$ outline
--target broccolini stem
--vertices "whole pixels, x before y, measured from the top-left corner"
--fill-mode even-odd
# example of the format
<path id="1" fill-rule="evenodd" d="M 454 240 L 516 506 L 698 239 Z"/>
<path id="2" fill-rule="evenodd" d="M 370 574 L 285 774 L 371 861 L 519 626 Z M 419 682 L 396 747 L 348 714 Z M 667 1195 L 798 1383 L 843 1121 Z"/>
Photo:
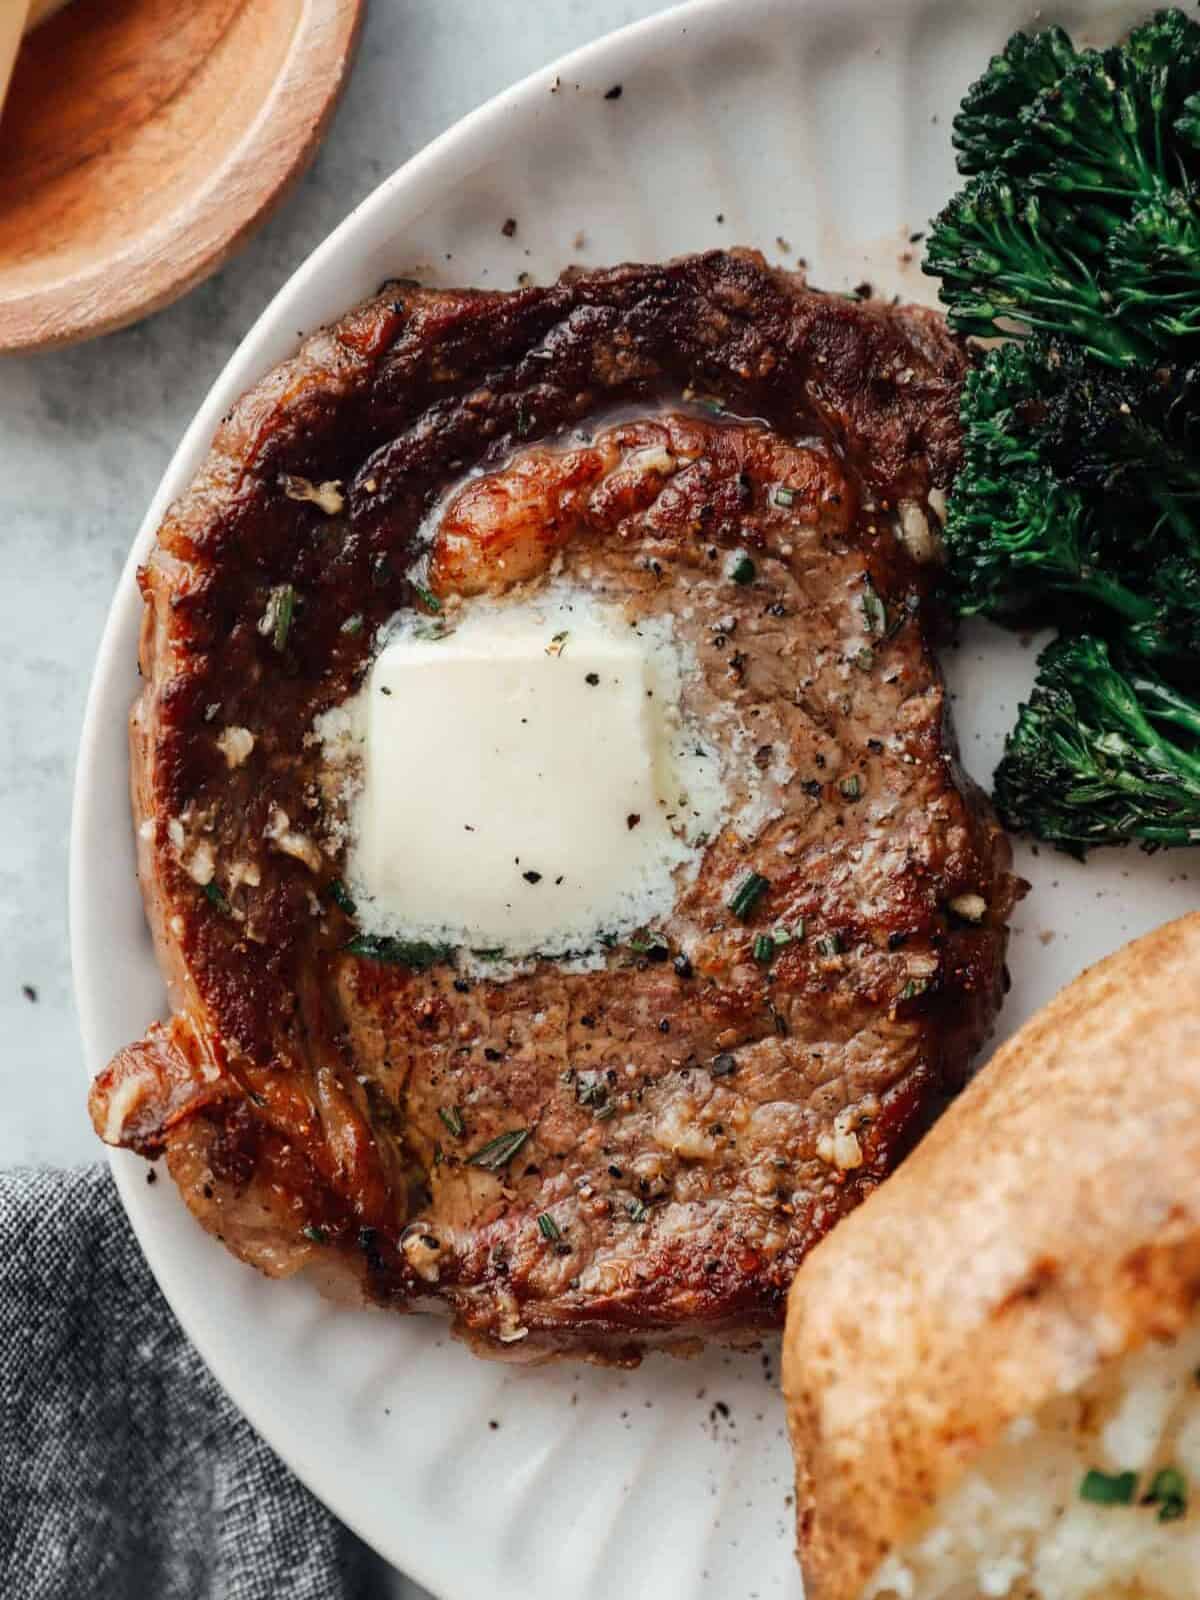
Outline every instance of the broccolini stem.
<path id="1" fill-rule="evenodd" d="M 1200 707 L 1162 680 L 1134 672 L 1129 677 L 1134 691 L 1145 704 L 1147 715 L 1157 721 L 1167 722 L 1183 728 L 1200 740 Z M 1189 760 L 1200 778 L 1200 761 L 1180 752 Z"/>
<path id="2" fill-rule="evenodd" d="M 1062 586 L 1082 596 L 1092 598 L 1129 622 L 1136 624 L 1153 624 L 1158 618 L 1158 608 L 1152 600 L 1135 593 L 1117 580 L 1092 567 L 1082 567 L 1078 579 Z"/>
<path id="3" fill-rule="evenodd" d="M 1138 701 L 1135 691 L 1140 688 L 1167 706 L 1174 704 L 1174 715 L 1170 720 L 1180 721 L 1184 714 L 1186 704 L 1160 681 L 1142 676 L 1128 680 L 1113 674 L 1101 685 L 1092 686 L 1115 718 L 1127 728 L 1145 756 L 1149 756 L 1184 789 L 1200 800 L 1200 759 L 1178 746 L 1163 739 Z M 1134 793 L 1141 791 L 1145 785 L 1137 775 L 1123 770 L 1109 773 L 1109 781 Z M 1194 719 L 1184 724 L 1190 727 L 1196 726 Z"/>
<path id="4" fill-rule="evenodd" d="M 1139 830 L 1138 837 L 1145 843 L 1169 847 L 1179 847 L 1200 844 L 1200 826 L 1153 824 L 1143 824 Z"/>

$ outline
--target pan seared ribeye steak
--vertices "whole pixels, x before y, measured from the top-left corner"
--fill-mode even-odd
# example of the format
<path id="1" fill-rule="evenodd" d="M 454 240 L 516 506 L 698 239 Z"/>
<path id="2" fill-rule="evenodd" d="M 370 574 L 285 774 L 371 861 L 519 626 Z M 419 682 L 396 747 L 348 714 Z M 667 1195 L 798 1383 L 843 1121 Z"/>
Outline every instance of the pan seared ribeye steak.
<path id="1" fill-rule="evenodd" d="M 190 1207 L 238 1256 L 280 1277 L 311 1263 L 350 1266 L 377 1302 L 447 1310 L 479 1349 L 528 1356 L 560 1348 L 632 1361 L 644 1347 L 779 1325 L 792 1272 L 808 1248 L 885 1176 L 961 1082 L 1000 1005 L 1007 918 L 1016 892 L 1007 844 L 984 799 L 957 771 L 927 625 L 927 495 L 953 476 L 964 353 L 933 313 L 820 294 L 745 252 L 571 274 L 553 286 L 506 293 L 428 290 L 400 282 L 310 340 L 233 408 L 198 478 L 168 513 L 143 573 L 142 690 L 132 717 L 133 781 L 143 886 L 173 1015 L 116 1057 L 92 1088 L 92 1117 L 104 1139 L 166 1160 Z M 722 761 L 730 807 L 653 936 L 598 946 L 589 962 L 536 959 L 491 975 L 478 963 L 383 961 L 348 950 L 357 926 L 344 905 L 345 785 L 331 782 L 313 722 L 359 689 L 378 628 L 437 599 L 445 626 L 478 596 L 533 595 L 549 581 L 617 599 L 629 620 L 667 618 L 693 664 L 682 694 Z M 412 563 L 433 525 L 433 542 L 414 585 Z"/>

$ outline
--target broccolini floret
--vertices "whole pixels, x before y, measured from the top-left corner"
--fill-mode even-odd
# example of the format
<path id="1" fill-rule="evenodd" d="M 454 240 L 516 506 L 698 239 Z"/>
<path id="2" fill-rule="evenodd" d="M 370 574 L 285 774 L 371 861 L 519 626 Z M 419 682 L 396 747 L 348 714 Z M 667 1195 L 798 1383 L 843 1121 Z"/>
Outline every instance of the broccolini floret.
<path id="1" fill-rule="evenodd" d="M 1169 533 L 1170 547 L 1200 562 L 1200 369 L 1143 368 L 1130 372 L 1116 372 L 1057 347 L 1047 353 L 1058 379 L 1051 392 L 1032 375 L 1027 379 L 1046 402 L 1038 411 L 1037 455 L 1064 482 L 1104 496 L 1095 502 L 1120 523 L 1123 558 L 1142 564 L 1142 552 L 1160 553 Z M 1023 374 L 1036 374 L 1039 368 L 1032 352 Z"/>
<path id="2" fill-rule="evenodd" d="M 1122 374 L 1057 346 L 1033 343 L 994 348 L 968 377 L 963 396 L 964 458 L 950 498 L 945 532 L 949 582 L 956 610 L 1012 624 L 1052 619 L 1064 625 L 1118 633 L 1129 650 L 1155 658 L 1185 656 L 1200 649 L 1200 467 L 1188 451 L 1197 426 L 1195 382 L 1158 371 Z"/>
<path id="3" fill-rule="evenodd" d="M 1194 348 L 1200 336 L 1200 191 L 1191 187 L 1171 191 L 1138 207 L 1129 219 L 1113 232 L 1108 251 L 1115 315 L 1126 324 L 1140 327 L 1160 350 L 1168 351 L 1175 342 Z"/>
<path id="4" fill-rule="evenodd" d="M 1160 12 L 1133 30 L 1122 45 L 1101 52 L 1089 50 L 1080 53 L 1020 114 L 1020 131 L 1004 162 L 1008 169 L 1029 172 L 1040 187 L 1057 191 L 1118 220 L 1128 206 L 1160 194 L 1187 177 L 1191 144 L 1175 130 L 1187 97 L 1200 84 L 1200 28 L 1177 9 Z"/>
<path id="5" fill-rule="evenodd" d="M 1115 315 L 1113 294 L 1087 263 L 1096 250 L 1067 209 L 1027 189 L 1022 196 L 1006 178 L 990 173 L 972 180 L 935 219 L 928 240 L 923 270 L 940 278 L 939 294 L 952 325 L 960 332 L 989 338 L 1001 333 L 1024 338 L 1039 331 L 1075 339 L 1098 358 L 1122 367 L 1153 359 L 1156 346 L 1137 329 L 1120 323 Z"/>
<path id="6" fill-rule="evenodd" d="M 1036 99 L 1039 92 L 1055 83 L 1077 57 L 1069 36 L 1059 27 L 1052 27 L 1031 36 L 1019 31 L 1012 36 L 1002 52 L 992 58 L 986 71 L 968 90 L 954 119 L 952 139 L 958 153 L 958 168 L 965 174 L 980 172 L 998 164 L 1020 134 L 1019 113 Z"/>
<path id="7" fill-rule="evenodd" d="M 1085 635 L 1057 640 L 1043 653 L 1032 698 L 1021 710 L 995 778 L 995 798 L 1003 821 L 1079 856 L 1093 846 L 1141 843 L 1145 848 L 1200 843 L 1200 706 L 1152 672 L 1115 661 L 1105 641 Z"/>
<path id="8" fill-rule="evenodd" d="M 968 93 L 954 127 L 961 171 L 976 175 L 934 221 L 924 270 L 942 278 L 941 295 L 952 324 L 964 333 L 1025 337 L 1040 331 L 1078 340 L 1098 358 L 1122 367 L 1153 360 L 1183 339 L 1200 340 L 1200 223 L 1193 185 L 1200 180 L 1200 26 L 1177 9 L 1157 13 L 1112 50 L 1077 52 L 1060 29 L 1014 40 Z"/>

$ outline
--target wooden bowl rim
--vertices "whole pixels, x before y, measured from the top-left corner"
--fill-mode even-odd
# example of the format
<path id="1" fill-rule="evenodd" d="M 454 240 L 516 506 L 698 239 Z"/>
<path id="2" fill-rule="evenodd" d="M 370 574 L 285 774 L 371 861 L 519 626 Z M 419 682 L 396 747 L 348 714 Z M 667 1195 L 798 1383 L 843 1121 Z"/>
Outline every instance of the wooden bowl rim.
<path id="1" fill-rule="evenodd" d="M 59 283 L 6 297 L 0 269 L 0 354 L 60 347 L 111 333 L 171 304 L 215 271 L 284 198 L 315 156 L 349 75 L 364 20 L 366 0 L 303 0 L 290 46 L 278 73 L 265 86 L 263 100 L 274 97 L 285 107 L 304 88 L 304 104 L 311 104 L 313 84 L 321 86 L 316 112 L 293 118 L 258 118 L 232 145 L 224 162 L 201 176 L 191 196 L 134 237 Z M 333 33 L 321 53 L 306 49 L 313 32 L 328 23 Z M 222 206 L 205 200 L 222 192 L 237 195 L 237 205 Z M 93 167 L 107 158 L 103 150 L 84 165 Z M 268 145 L 274 158 L 268 163 L 261 158 Z"/>

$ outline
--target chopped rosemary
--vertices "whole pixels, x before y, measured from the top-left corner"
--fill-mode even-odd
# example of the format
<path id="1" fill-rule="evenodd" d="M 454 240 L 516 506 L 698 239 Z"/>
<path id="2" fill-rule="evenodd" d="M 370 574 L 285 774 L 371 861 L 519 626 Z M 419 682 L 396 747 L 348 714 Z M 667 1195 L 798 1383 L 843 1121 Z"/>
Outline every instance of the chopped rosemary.
<path id="1" fill-rule="evenodd" d="M 796 496 L 793 490 L 783 485 L 777 485 L 773 488 L 771 496 L 773 503 L 777 506 L 786 508 L 792 505 Z"/>
<path id="2" fill-rule="evenodd" d="M 285 649 L 292 621 L 296 595 L 294 587 L 290 583 L 273 587 L 270 592 L 266 609 L 259 623 L 259 632 L 270 636 L 272 645 L 276 652 L 281 652 Z"/>
<path id="3" fill-rule="evenodd" d="M 915 998 L 928 990 L 930 983 L 930 978 L 921 976 L 908 979 L 897 997 L 901 1001 L 906 1001 Z"/>
<path id="4" fill-rule="evenodd" d="M 1153 1478 L 1149 1490 L 1141 1502 L 1158 1506 L 1158 1522 L 1177 1521 L 1186 1514 L 1188 1507 L 1188 1485 L 1185 1476 L 1177 1468 L 1167 1467 L 1159 1470 Z"/>
<path id="5" fill-rule="evenodd" d="M 799 923 L 800 933 L 796 934 L 793 930 L 783 926 L 777 927 L 772 931 L 771 937 L 775 947 L 780 948 L 788 944 L 794 937 L 803 939 L 803 924 L 802 919 Z"/>
<path id="6" fill-rule="evenodd" d="M 862 789 L 861 781 L 857 774 L 852 774 L 839 780 L 839 791 L 844 798 L 849 801 L 855 801 L 861 797 Z"/>
<path id="7" fill-rule="evenodd" d="M 526 1127 L 509 1130 L 494 1137 L 468 1158 L 467 1164 L 483 1168 L 494 1173 L 500 1173 L 529 1138 L 531 1130 Z"/>
<path id="8" fill-rule="evenodd" d="M 460 1109 L 453 1105 L 448 1107 L 438 1107 L 438 1116 L 452 1136 L 458 1139 L 462 1138 L 466 1130 Z"/>
<path id="9" fill-rule="evenodd" d="M 211 880 L 203 886 L 203 892 L 206 898 L 215 909 L 224 914 L 229 914 L 231 910 L 229 901 L 215 880 Z"/>
<path id="10" fill-rule="evenodd" d="M 593 1111 L 593 1119 L 596 1121 L 607 1121 L 616 1115 L 616 1106 L 610 1103 L 606 1103 Z"/>
<path id="11" fill-rule="evenodd" d="M 554 1219 L 548 1212 L 543 1212 L 537 1216 L 537 1223 L 542 1236 L 550 1242 L 556 1242 L 561 1239 L 562 1235 L 561 1231 Z"/>
<path id="12" fill-rule="evenodd" d="M 364 618 L 362 613 L 357 612 L 346 618 L 341 625 L 340 632 L 346 635 L 355 635 L 362 631 L 364 624 Z"/>
<path id="13" fill-rule="evenodd" d="M 646 935 L 636 934 L 628 940 L 628 947 L 636 953 L 648 955 L 651 960 L 662 962 L 669 958 L 670 948 L 665 938 L 657 934 L 651 933 Z"/>
<path id="14" fill-rule="evenodd" d="M 635 1223 L 643 1221 L 648 1213 L 648 1208 L 642 1199 L 634 1199 L 627 1205 L 627 1211 L 630 1218 Z"/>
<path id="15" fill-rule="evenodd" d="M 737 553 L 729 566 L 728 575 L 733 582 L 741 586 L 750 584 L 756 576 L 757 572 L 755 563 L 747 553 L 743 551 Z"/>
<path id="16" fill-rule="evenodd" d="M 1128 1505 L 1132 1503 L 1137 1485 L 1137 1475 L 1133 1471 L 1109 1475 L 1097 1469 L 1089 1469 L 1082 1478 L 1079 1487 L 1079 1498 L 1092 1503 L 1103 1505 Z"/>
<path id="17" fill-rule="evenodd" d="M 843 949 L 839 934 L 835 931 L 824 935 L 816 941 L 816 950 L 822 957 L 833 957 L 839 955 Z"/>
<path id="18" fill-rule="evenodd" d="M 413 581 L 412 587 L 416 595 L 427 609 L 435 613 L 441 613 L 441 602 L 428 587 Z"/>
<path id="19" fill-rule="evenodd" d="M 348 917 L 356 916 L 356 905 L 349 893 L 343 880 L 334 877 L 327 886 L 327 891 L 329 896 L 334 902 Z"/>
<path id="20" fill-rule="evenodd" d="M 773 934 L 760 934 L 755 937 L 753 944 L 753 957 L 756 962 L 767 963 L 773 958 L 776 948 L 776 940 Z"/>
<path id="21" fill-rule="evenodd" d="M 886 606 L 869 578 L 866 578 L 862 601 L 862 607 L 867 630 L 872 635 L 881 636 L 886 634 L 888 623 Z"/>
<path id="22" fill-rule="evenodd" d="M 769 887 L 769 879 L 752 870 L 742 881 L 727 902 L 728 909 L 741 920 L 746 920 L 763 893 Z"/>
<path id="23" fill-rule="evenodd" d="M 448 959 L 452 953 L 452 947 L 423 941 L 411 941 L 389 936 L 361 934 L 348 942 L 344 948 L 348 953 L 389 964 L 407 965 L 415 970 L 423 970 Z"/>
<path id="24" fill-rule="evenodd" d="M 325 1244 L 328 1240 L 328 1235 L 325 1229 L 315 1225 L 307 1224 L 302 1227 L 301 1232 L 304 1237 L 315 1244 Z"/>

